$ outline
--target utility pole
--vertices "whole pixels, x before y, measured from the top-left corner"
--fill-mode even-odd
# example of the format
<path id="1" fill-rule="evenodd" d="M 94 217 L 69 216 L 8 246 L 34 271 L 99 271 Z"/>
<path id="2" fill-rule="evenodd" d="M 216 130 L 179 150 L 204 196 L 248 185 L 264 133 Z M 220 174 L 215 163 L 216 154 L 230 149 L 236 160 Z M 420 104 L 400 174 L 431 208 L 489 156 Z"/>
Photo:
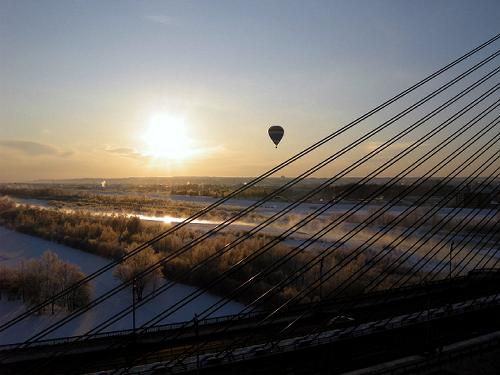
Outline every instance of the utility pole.
<path id="1" fill-rule="evenodd" d="M 199 329 L 198 318 L 197 313 L 195 313 L 193 318 L 195 331 L 196 341 L 196 371 L 197 375 L 199 374 L 200 369 L 199 350 Z"/>
<path id="2" fill-rule="evenodd" d="M 452 274 L 452 252 L 454 248 L 454 241 L 452 241 L 450 246 L 449 255 L 449 276 L 451 282 Z"/>
<path id="3" fill-rule="evenodd" d="M 323 302 L 323 270 L 324 262 L 324 258 L 323 256 L 320 260 L 320 284 L 319 286 L 320 302 Z"/>
<path id="4" fill-rule="evenodd" d="M 426 324 L 425 322 L 426 330 L 426 339 L 425 348 L 426 352 L 430 352 L 431 344 L 431 339 L 430 334 L 431 336 L 430 325 L 430 297 L 428 288 L 426 289 L 427 299 L 427 305 Z"/>
<path id="5" fill-rule="evenodd" d="M 133 315 L 133 332 L 134 338 L 135 340 L 136 328 L 136 297 L 137 285 L 137 281 L 135 277 L 133 279 L 132 289 Z"/>

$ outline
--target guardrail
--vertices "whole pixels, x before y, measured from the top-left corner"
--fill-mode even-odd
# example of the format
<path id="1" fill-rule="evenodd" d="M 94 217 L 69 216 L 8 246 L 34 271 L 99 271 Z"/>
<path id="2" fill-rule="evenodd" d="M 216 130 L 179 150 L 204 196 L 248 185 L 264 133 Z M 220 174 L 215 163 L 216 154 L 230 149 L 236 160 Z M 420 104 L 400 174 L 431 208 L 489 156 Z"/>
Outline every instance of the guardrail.
<path id="1" fill-rule="evenodd" d="M 238 349 L 223 357 L 217 357 L 216 353 L 200 355 L 201 367 L 211 367 L 233 362 L 244 361 L 266 356 L 273 355 L 329 344 L 335 341 L 353 338 L 388 330 L 416 324 L 423 322 L 441 319 L 448 316 L 453 316 L 479 310 L 486 306 L 500 305 L 500 294 L 452 304 L 451 306 L 435 308 L 426 311 L 407 314 L 393 318 L 386 318 L 379 321 L 364 323 L 358 326 L 332 330 L 316 335 L 304 336 L 296 338 L 285 339 L 271 347 L 264 348 L 265 344 L 260 344 Z M 165 370 L 173 373 L 191 371 L 197 369 L 197 364 L 195 358 L 187 358 L 183 363 L 175 364 L 164 364 L 159 361 L 148 365 L 137 366 L 128 373 L 148 373 Z M 107 372 L 99 372 L 102 374 Z"/>
<path id="2" fill-rule="evenodd" d="M 325 305 L 332 303 L 339 304 L 347 300 L 353 301 L 373 297 L 379 297 L 383 295 L 398 294 L 409 290 L 413 290 L 461 281 L 470 279 L 477 275 L 484 275 L 484 273 L 496 274 L 500 274 L 500 269 L 488 269 L 490 268 L 471 271 L 466 275 L 454 277 L 451 281 L 450 279 L 435 280 L 424 285 L 409 285 L 393 289 L 376 291 L 364 295 L 344 297 L 328 302 L 324 302 Z M 117 337 L 122 337 L 134 334 L 133 328 L 124 330 L 119 330 L 102 332 L 90 335 L 78 335 L 59 338 L 45 339 L 30 343 L 30 347 L 36 346 L 55 345 L 71 343 L 89 339 L 93 340 L 98 339 Z M 235 321 L 239 321 L 258 316 L 266 312 L 262 310 L 245 313 L 228 315 L 217 317 L 206 318 L 198 321 L 199 327 L 226 322 L 230 320 Z M 194 320 L 179 322 L 153 326 L 142 329 L 137 329 L 135 333 L 141 335 L 153 333 L 173 331 L 182 327 L 187 328 L 194 327 Z M 22 342 L 16 343 L 0 345 L 0 351 L 10 350 L 22 345 Z M 301 310 L 304 306 L 299 306 L 297 310 Z"/>
<path id="3" fill-rule="evenodd" d="M 437 366 L 443 367 L 443 363 L 455 361 L 458 362 L 467 356 L 478 355 L 476 354 L 484 355 L 485 351 L 491 348 L 497 348 L 500 344 L 500 332 L 494 332 L 496 333 L 485 335 L 480 338 L 464 341 L 464 342 L 461 348 L 452 348 L 448 350 L 445 350 L 438 355 L 430 358 L 420 356 L 404 363 L 395 364 L 387 368 L 370 371 L 370 375 L 399 375 L 411 373 L 415 373 L 419 370 L 429 370 L 433 369 Z"/>
<path id="4" fill-rule="evenodd" d="M 34 346 L 55 345 L 81 341 L 87 339 L 98 339 L 116 337 L 121 337 L 134 334 L 134 329 L 127 329 L 125 330 L 107 331 L 89 335 L 78 335 L 59 338 L 39 340 L 30 344 L 30 347 Z M 247 319 L 261 315 L 263 311 L 248 312 L 250 313 L 227 315 L 223 316 L 206 318 L 198 321 L 198 327 L 221 323 L 230 320 L 242 320 Z M 135 333 L 141 335 L 151 333 L 170 331 L 184 327 L 185 328 L 194 327 L 194 320 L 188 320 L 190 321 L 185 321 L 154 326 L 136 330 Z M 4 344 L 0 346 L 0 351 L 11 350 L 23 344 L 21 343 Z"/>

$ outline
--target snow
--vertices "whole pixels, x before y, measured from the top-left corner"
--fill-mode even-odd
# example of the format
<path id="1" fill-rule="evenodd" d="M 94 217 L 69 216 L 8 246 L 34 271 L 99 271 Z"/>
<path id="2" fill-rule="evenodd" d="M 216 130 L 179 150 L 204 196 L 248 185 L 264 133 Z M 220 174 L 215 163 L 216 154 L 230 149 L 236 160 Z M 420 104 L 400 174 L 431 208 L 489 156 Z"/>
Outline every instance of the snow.
<path id="1" fill-rule="evenodd" d="M 107 259 L 37 238 L 10 231 L 0 227 L 0 264 L 14 265 L 22 258 L 39 257 L 45 250 L 49 249 L 57 253 L 61 259 L 78 264 L 86 275 L 108 263 Z M 57 337 L 84 333 L 113 313 L 131 304 L 131 294 L 128 290 L 117 294 L 110 300 L 53 333 L 48 337 Z M 137 310 L 137 325 L 139 325 L 196 289 L 185 285 L 177 285 L 165 293 Z M 483 268 L 489 266 L 499 259 L 497 244 L 487 240 L 482 236 L 477 236 L 463 249 L 455 249 L 453 263 L 458 263 L 464 258 L 472 259 L 469 267 L 476 265 L 483 255 L 489 254 L 493 255 L 491 262 L 482 264 Z M 0 334 L 0 344 L 23 340 L 50 323 L 57 320 L 58 316 L 45 315 L 31 318 Z M 218 298 L 209 294 L 205 294 L 175 313 L 162 323 L 190 320 L 194 314 L 216 302 Z M 0 322 L 5 322 L 19 314 L 24 308 L 19 301 L 10 301 L 0 300 Z M 341 228 L 337 228 L 311 247 L 319 250 L 324 249 L 355 226 L 351 223 L 344 223 Z M 426 260 L 424 255 L 430 247 L 442 240 L 446 232 L 436 234 L 424 248 L 405 261 L 406 266 L 413 266 Z M 94 280 L 95 297 L 118 284 L 110 271 Z M 354 249 L 382 227 L 373 225 L 358 234 L 352 239 L 342 244 L 342 247 Z M 427 229 L 419 229 L 392 254 L 396 257 L 416 240 L 424 235 Z M 289 204 L 281 202 L 273 202 L 257 210 L 270 216 Z M 450 251 L 447 247 L 424 266 L 424 270 L 430 270 L 443 259 L 447 259 Z M 243 309 L 242 305 L 231 301 L 219 311 L 217 315 L 237 313 Z M 325 212 L 322 217 L 334 213 L 338 214 L 347 211 L 356 204 L 343 202 Z M 296 246 L 309 236 L 307 232 L 298 232 L 284 241 L 289 245 Z M 217 199 L 205 197 L 170 196 L 170 199 L 198 202 L 211 203 Z M 106 329 L 111 330 L 131 328 L 132 322 L 130 315 Z M 219 222 L 199 220 L 189 225 L 194 228 L 208 230 L 214 227 Z M 236 222 L 224 230 L 246 231 L 252 229 L 256 224 Z M 181 218 L 140 215 L 141 219 L 166 222 L 178 222 Z M 308 213 L 322 204 L 301 204 L 293 213 Z M 246 207 L 255 201 L 232 199 L 226 204 L 231 206 Z M 46 207 L 42 200 L 16 200 L 20 203 Z M 385 238 L 385 242 L 400 235 L 403 229 L 395 228 Z M 265 233 L 279 235 L 283 228 L 277 227 L 266 228 Z M 440 215 L 457 212 L 458 208 L 444 208 L 439 211 Z M 396 206 L 389 211 L 394 214 L 399 214 L 408 207 Z M 360 215 L 367 214 L 370 209 L 380 206 L 369 205 L 359 211 Z M 448 238 L 460 242 L 464 234 L 457 233 Z M 384 243 L 371 246 L 372 250 L 384 251 Z M 456 217 L 465 217 L 471 209 L 462 209 Z M 479 216 L 486 216 L 489 210 L 480 210 Z M 487 245 L 481 250 L 481 244 Z"/>
<path id="2" fill-rule="evenodd" d="M 478 236 L 470 241 L 469 245 L 458 251 L 456 261 L 459 261 L 469 253 L 474 253 L 475 260 L 470 265 L 475 265 L 481 256 L 491 250 L 498 250 L 497 246 L 491 241 L 485 244 L 482 236 Z M 464 219 L 468 214 L 478 220 L 484 217 L 488 218 L 497 215 L 498 211 L 486 209 L 458 208 L 440 208 L 437 213 L 442 216 L 448 215 L 456 220 Z M 304 249 L 306 251 L 325 249 L 357 225 L 353 223 L 344 222 L 311 246 Z M 383 226 L 372 224 L 348 241 L 342 243 L 342 247 L 346 249 L 355 249 L 375 233 L 382 230 Z M 435 234 L 421 250 L 407 261 L 408 266 L 414 266 L 431 247 L 443 239 L 449 233 L 445 230 Z M 297 246 L 320 228 L 314 230 L 303 227 L 283 241 L 290 246 Z M 345 201 L 337 204 L 318 216 L 319 219 L 328 219 L 333 214 L 339 215 L 352 209 L 356 204 Z M 286 207 L 290 203 L 282 202 L 270 202 L 255 210 L 267 217 L 275 214 Z M 124 213 L 128 216 L 137 216 L 142 220 L 170 223 L 180 223 L 184 218 L 165 216 L 137 215 L 132 213 Z M 192 203 L 198 203 L 202 202 L 209 204 L 218 200 L 211 197 L 170 195 L 168 199 Z M 222 222 L 220 221 L 198 219 L 187 225 L 191 228 L 204 231 L 211 230 Z M 398 251 L 403 251 L 415 241 L 428 233 L 428 226 L 417 230 L 409 238 L 398 245 Z M 370 247 L 374 250 L 383 251 L 385 243 L 401 234 L 404 229 L 400 228 L 394 228 L 381 240 Z M 237 231 L 245 232 L 252 230 L 257 224 L 237 221 L 224 228 L 222 232 Z M 303 203 L 286 215 L 295 214 L 304 215 L 321 207 L 321 203 Z M 275 236 L 281 235 L 286 228 L 279 224 L 275 223 L 261 230 L 260 233 Z M 235 199 L 230 199 L 223 205 L 241 209 L 253 204 L 255 200 Z M 380 205 L 369 204 L 359 209 L 356 215 L 362 217 L 368 215 L 371 210 L 380 208 Z M 46 208 L 43 200 L 26 200 L 22 202 L 16 198 L 15 202 Z M 401 215 L 409 206 L 393 206 L 387 212 L 393 215 Z M 454 233 L 447 240 L 460 242 L 465 234 L 461 233 Z M 448 257 L 448 250 L 439 252 L 437 259 L 438 263 L 443 257 Z M 494 263 L 500 255 L 493 251 L 492 262 L 482 265 L 486 267 Z M 112 215 L 112 212 L 89 211 L 97 215 Z M 435 265 L 430 262 L 425 266 L 426 271 L 432 269 Z M 426 206 L 421 207 L 425 212 Z M 422 211 L 416 214 L 421 215 Z"/>
<path id="3" fill-rule="evenodd" d="M 38 238 L 16 232 L 0 227 L 0 264 L 14 266 L 22 259 L 38 257 L 46 250 L 50 250 L 58 254 L 59 258 L 78 265 L 84 273 L 88 274 L 109 263 L 108 259 Z M 84 333 L 115 313 L 131 304 L 131 294 L 130 290 L 124 290 L 111 298 L 50 334 L 45 338 L 52 338 L 76 335 Z M 0 344 L 14 343 L 23 341 L 64 316 L 60 313 L 54 315 L 46 314 L 31 317 L 0 333 Z M 142 324 L 196 289 L 196 288 L 181 284 L 177 284 L 165 293 L 161 294 L 155 299 L 136 310 L 136 320 L 138 328 Z M 205 293 L 161 322 L 166 323 L 184 321 L 192 319 L 195 313 L 199 313 L 205 308 L 218 301 L 218 297 Z M 20 301 L 8 301 L 4 297 L 0 302 L 0 323 L 4 323 L 15 317 L 24 311 L 25 307 Z M 95 298 L 120 283 L 112 275 L 112 269 L 93 280 Z M 211 316 L 219 316 L 238 313 L 245 307 L 238 303 L 231 301 Z M 132 318 L 130 314 L 106 329 L 106 331 L 132 328 Z"/>
<path id="4" fill-rule="evenodd" d="M 443 216 L 447 214 L 456 213 L 456 218 L 461 218 L 467 216 L 470 212 L 478 219 L 485 216 L 493 215 L 488 208 L 481 209 L 457 207 L 445 207 L 439 209 L 437 214 Z M 170 195 L 167 200 L 189 203 L 198 203 L 207 206 L 216 202 L 221 198 L 215 198 L 203 196 L 188 196 Z M 353 209 L 360 202 L 341 201 L 329 208 L 318 217 L 328 217 L 333 214 L 338 215 Z M 255 209 L 255 212 L 267 216 L 273 215 L 289 206 L 290 202 L 274 202 L 268 202 Z M 301 203 L 287 214 L 308 214 L 324 206 L 324 203 Z M 233 197 L 220 206 L 223 208 L 242 209 L 248 207 L 256 202 L 256 200 L 244 199 L 234 199 Z M 128 215 L 140 216 L 146 220 L 169 222 L 175 223 L 184 220 L 185 218 L 169 216 L 162 216 L 138 215 L 132 213 Z M 12 199 L 19 204 L 25 204 L 45 208 L 50 207 L 47 200 L 39 199 L 16 198 Z M 357 211 L 355 215 L 365 216 L 371 211 L 379 208 L 387 202 L 381 201 L 377 203 L 366 204 Z M 386 211 L 387 214 L 398 215 L 408 208 L 408 205 L 395 205 Z M 212 224 L 217 225 L 219 221 L 197 219 L 193 223 L 208 224 Z M 420 206 L 422 210 L 430 209 L 433 206 L 429 204 Z M 242 221 L 236 222 L 247 226 L 253 225 L 250 223 L 246 223 L 243 216 Z M 155 194 L 149 194 L 150 199 Z M 109 214 L 115 214 L 118 212 L 109 212 Z M 100 210 L 95 212 L 103 214 Z"/>

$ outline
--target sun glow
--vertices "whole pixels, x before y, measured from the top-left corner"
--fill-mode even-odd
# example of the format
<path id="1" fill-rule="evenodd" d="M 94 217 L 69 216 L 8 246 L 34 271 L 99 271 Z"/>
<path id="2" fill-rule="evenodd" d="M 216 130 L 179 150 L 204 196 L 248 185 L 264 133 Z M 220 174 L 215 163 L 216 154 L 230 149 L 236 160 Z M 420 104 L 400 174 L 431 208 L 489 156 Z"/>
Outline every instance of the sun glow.
<path id="1" fill-rule="evenodd" d="M 186 159 L 192 155 L 192 143 L 187 133 L 187 129 L 183 118 L 173 116 L 165 114 L 158 114 L 151 117 L 149 127 L 143 136 L 146 146 L 145 154 L 157 159 L 172 160 L 178 161 Z"/>

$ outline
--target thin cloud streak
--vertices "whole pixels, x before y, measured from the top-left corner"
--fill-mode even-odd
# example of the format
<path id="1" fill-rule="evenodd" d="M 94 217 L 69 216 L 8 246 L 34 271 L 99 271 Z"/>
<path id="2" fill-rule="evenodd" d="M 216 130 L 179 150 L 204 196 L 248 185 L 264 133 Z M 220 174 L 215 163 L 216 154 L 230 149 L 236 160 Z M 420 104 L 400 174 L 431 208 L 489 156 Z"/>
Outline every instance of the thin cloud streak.
<path id="1" fill-rule="evenodd" d="M 135 150 L 136 149 L 125 147 L 121 147 L 117 148 L 107 148 L 103 151 L 110 153 L 123 157 L 131 158 L 139 160 L 143 160 L 148 159 L 148 156 L 142 154 Z"/>
<path id="2" fill-rule="evenodd" d="M 71 151 L 63 151 L 54 146 L 51 145 L 33 141 L 15 140 L 0 140 L 0 149 L 6 149 L 15 151 L 25 155 L 34 157 L 41 156 L 53 156 L 66 157 L 71 155 L 74 153 Z"/>
<path id="3" fill-rule="evenodd" d="M 159 24 L 174 27 L 180 26 L 177 20 L 171 17 L 164 15 L 159 14 L 155 15 L 151 14 L 143 15 L 143 19 L 151 22 Z"/>

